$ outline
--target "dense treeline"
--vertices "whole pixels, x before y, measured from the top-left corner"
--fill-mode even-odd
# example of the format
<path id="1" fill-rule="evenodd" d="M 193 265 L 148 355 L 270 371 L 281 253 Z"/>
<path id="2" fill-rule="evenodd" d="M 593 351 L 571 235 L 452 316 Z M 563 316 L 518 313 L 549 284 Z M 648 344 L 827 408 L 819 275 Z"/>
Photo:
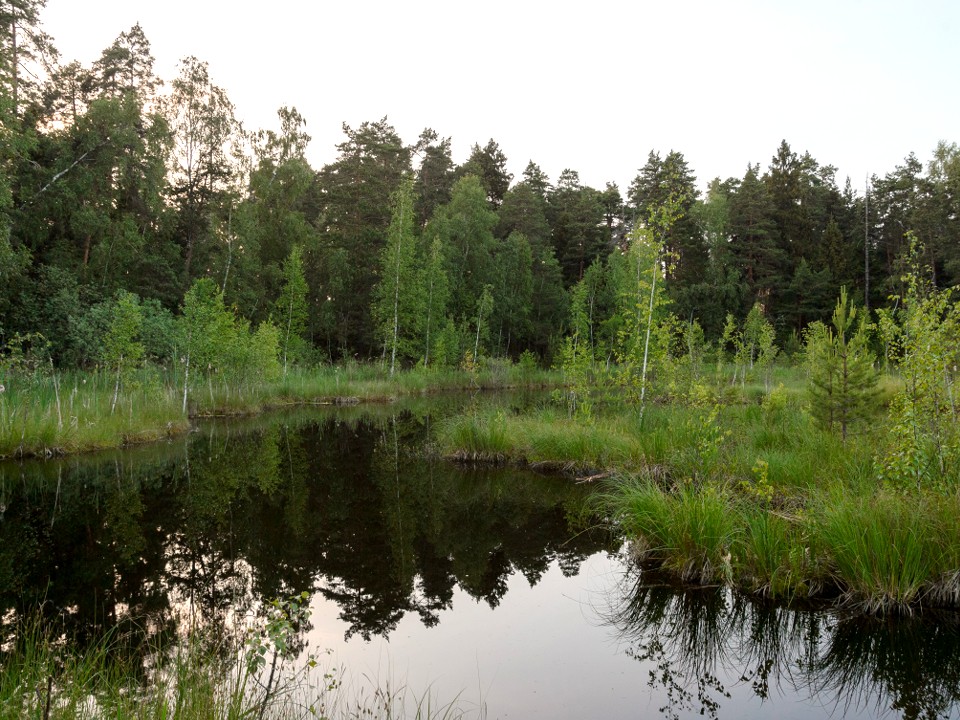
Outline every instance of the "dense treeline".
<path id="1" fill-rule="evenodd" d="M 427 128 L 411 146 L 385 119 L 345 127 L 335 161 L 317 170 L 308 164 L 306 121 L 294 108 L 280 108 L 276 129 L 245 131 L 226 93 L 197 58 L 184 58 L 177 78 L 162 80 L 155 75 L 149 42 L 138 25 L 123 33 L 89 66 L 61 61 L 38 21 L 44 0 L 11 0 L 0 6 L 0 119 L 0 334 L 8 353 L 41 345 L 58 366 L 108 366 L 117 371 L 144 357 L 261 372 L 259 361 L 275 349 L 280 363 L 380 357 L 393 366 L 458 364 L 481 355 L 517 357 L 525 350 L 550 363 L 580 323 L 593 345 L 618 332 L 616 288 L 633 229 L 647 227 L 661 248 L 666 306 L 680 322 L 696 321 L 707 339 L 721 339 L 729 320 L 742 324 L 756 305 L 776 331 L 778 346 L 787 348 L 811 322 L 829 319 L 842 286 L 856 303 L 877 309 L 901 289 L 911 230 L 922 240 L 923 263 L 936 287 L 960 282 L 960 147 L 942 142 L 926 165 L 912 155 L 886 175 L 873 177 L 868 198 L 837 182 L 835 169 L 781 143 L 766 167 L 748 163 L 742 178 L 714 179 L 703 195 L 682 152 L 650 153 L 624 196 L 613 182 L 600 189 L 585 186 L 570 168 L 552 182 L 534 161 L 515 179 L 497 142 L 476 145 L 462 166 L 452 160 L 451 139 Z M 230 347 L 219 346 L 210 336 L 215 328 L 229 328 Z M 656 216 L 670 206 L 669 222 Z"/>

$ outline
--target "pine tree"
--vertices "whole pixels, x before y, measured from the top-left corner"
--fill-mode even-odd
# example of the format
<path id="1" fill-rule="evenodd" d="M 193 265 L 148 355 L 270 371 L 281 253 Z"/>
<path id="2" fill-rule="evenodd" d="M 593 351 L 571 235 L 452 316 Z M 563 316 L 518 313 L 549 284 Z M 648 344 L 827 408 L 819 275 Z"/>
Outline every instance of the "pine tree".
<path id="1" fill-rule="evenodd" d="M 846 288 L 842 288 L 832 319 L 831 327 L 817 321 L 809 327 L 806 334 L 806 355 L 810 379 L 808 389 L 813 417 L 821 428 L 831 431 L 836 427 L 845 441 L 853 425 L 870 419 L 877 406 L 877 373 L 874 367 L 874 357 L 869 348 L 868 328 L 864 314 L 849 304 Z"/>
<path id="2" fill-rule="evenodd" d="M 391 197 L 411 170 L 411 149 L 405 145 L 393 126 L 384 117 L 379 121 L 362 123 L 358 128 L 342 125 L 346 140 L 336 146 L 339 154 L 337 160 L 323 167 L 316 177 L 317 208 L 312 218 L 322 230 L 323 256 L 317 260 L 330 269 L 315 280 L 311 277 L 311 287 L 317 288 L 323 302 L 331 307 L 324 312 L 327 322 L 332 321 L 339 352 L 376 353 L 382 338 L 377 335 L 376 322 L 369 316 L 373 306 L 372 293 L 376 278 L 374 272 L 386 241 L 391 220 Z"/>

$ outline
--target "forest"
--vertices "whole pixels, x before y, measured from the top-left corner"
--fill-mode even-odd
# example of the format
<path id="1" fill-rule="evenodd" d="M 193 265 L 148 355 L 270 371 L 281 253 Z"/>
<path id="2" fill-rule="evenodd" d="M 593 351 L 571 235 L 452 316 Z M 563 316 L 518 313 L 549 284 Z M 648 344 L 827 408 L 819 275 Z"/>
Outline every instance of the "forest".
<path id="1" fill-rule="evenodd" d="M 532 159 L 518 179 L 506 171 L 507 155 L 495 140 L 474 144 L 466 163 L 452 161 L 452 139 L 428 127 L 414 140 L 400 138 L 386 117 L 344 129 L 334 162 L 316 169 L 306 161 L 307 121 L 292 107 L 279 108 L 274 129 L 247 130 L 202 60 L 185 57 L 175 79 L 155 76 L 149 41 L 138 25 L 122 33 L 89 67 L 62 59 L 40 25 L 41 0 L 18 0 L 3 6 L 0 66 L 3 135 L 0 144 L 0 339 L 5 357 L 68 368 L 114 367 L 118 364 L 182 364 L 192 354 L 195 367 L 256 366 L 257 342 L 286 365 L 381 359 L 393 367 L 461 365 L 466 357 L 519 358 L 525 351 L 544 367 L 555 363 L 585 306 L 593 350 L 609 357 L 616 333 L 617 268 L 636 229 L 652 230 L 658 249 L 665 293 L 659 313 L 698 327 L 708 341 L 720 343 L 729 317 L 742 324 L 755 304 L 772 327 L 780 349 L 797 350 L 810 323 L 829 320 L 841 288 L 869 310 L 885 307 L 900 295 L 913 232 L 929 282 L 947 288 L 960 280 L 960 148 L 943 141 L 925 162 L 912 154 L 885 175 L 871 177 L 867 194 L 837 180 L 835 168 L 781 142 L 766 165 L 746 163 L 743 176 L 711 180 L 704 193 L 681 151 L 649 152 L 628 188 L 584 186 L 574 168 L 551 180 Z M 197 344 L 232 331 L 235 342 L 230 352 Z M 205 313 L 221 322 L 220 334 L 189 329 Z M 655 219 L 669 204 L 670 222 Z M 141 340 L 125 351 L 123 338 Z"/>

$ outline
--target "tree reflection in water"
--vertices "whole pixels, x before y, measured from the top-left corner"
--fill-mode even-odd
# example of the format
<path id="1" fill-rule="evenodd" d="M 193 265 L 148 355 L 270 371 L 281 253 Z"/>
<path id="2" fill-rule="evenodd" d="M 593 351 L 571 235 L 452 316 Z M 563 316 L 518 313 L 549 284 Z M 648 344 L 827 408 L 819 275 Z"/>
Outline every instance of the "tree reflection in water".
<path id="1" fill-rule="evenodd" d="M 373 413 L 347 409 L 277 416 L 240 423 L 213 421 L 203 431 L 167 444 L 86 457 L 0 466 L 0 613 L 9 629 L 15 620 L 40 611 L 59 621 L 67 634 L 83 642 L 124 621 L 134 619 L 160 639 L 199 625 L 228 636 L 240 617 L 259 612 L 266 601 L 307 591 L 336 601 L 348 636 L 388 635 L 404 615 L 415 614 L 430 627 L 451 604 L 456 586 L 495 608 L 505 593 L 509 575 L 520 572 L 534 585 L 554 560 L 573 573 L 586 557 L 613 544 L 605 533 L 575 533 L 567 519 L 580 513 L 589 490 L 562 480 L 509 470 L 460 468 L 424 454 L 434 405 L 402 411 L 390 406 Z"/>
<path id="2" fill-rule="evenodd" d="M 628 572 L 620 594 L 607 618 L 628 645 L 628 654 L 650 666 L 648 683 L 666 697 L 660 712 L 672 719 L 694 713 L 716 718 L 725 704 L 742 709 L 745 703 L 765 701 L 787 696 L 803 698 L 842 716 L 861 713 L 880 717 L 890 715 L 912 719 L 956 716 L 960 709 L 960 618 L 954 614 L 927 614 L 922 617 L 886 618 L 855 617 L 824 609 L 788 609 L 759 603 L 723 587 L 679 588 L 658 573 L 635 567 Z"/>
<path id="3" fill-rule="evenodd" d="M 589 488 L 509 469 L 462 468 L 430 457 L 423 450 L 436 405 L 280 415 L 242 422 L 218 422 L 172 443 L 87 457 L 0 465 L 0 647 L 19 619 L 41 611 L 81 643 L 116 627 L 138 648 L 148 648 L 198 625 L 229 638 L 239 618 L 254 616 L 272 599 L 306 592 L 335 601 L 347 637 L 389 636 L 406 615 L 432 627 L 451 606 L 458 588 L 492 608 L 500 605 L 514 575 L 535 586 L 554 563 L 567 575 L 576 575 L 585 558 L 619 544 L 605 532 L 577 532 L 569 518 L 583 516 Z M 785 610 L 756 604 L 721 588 L 680 591 L 651 573 L 630 573 L 611 618 L 636 658 L 650 664 L 649 684 L 664 694 L 663 713 L 674 718 L 695 712 L 713 716 L 784 697 L 827 705 L 837 714 L 898 714 L 908 718 L 960 715 L 960 622 L 954 614 L 889 620 L 857 619 L 819 610 Z"/>

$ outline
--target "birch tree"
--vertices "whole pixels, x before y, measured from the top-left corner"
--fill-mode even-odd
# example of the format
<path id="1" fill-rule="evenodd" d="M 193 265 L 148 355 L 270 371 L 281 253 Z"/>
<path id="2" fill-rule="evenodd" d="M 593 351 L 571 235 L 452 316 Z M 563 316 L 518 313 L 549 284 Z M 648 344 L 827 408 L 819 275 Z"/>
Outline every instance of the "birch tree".
<path id="1" fill-rule="evenodd" d="M 417 325 L 421 322 L 424 303 L 418 279 L 416 245 L 414 232 L 413 181 L 408 177 L 392 195 L 392 213 L 385 246 L 380 257 L 379 281 L 375 287 L 373 313 L 379 335 L 383 342 L 384 356 L 389 355 L 390 374 L 394 374 L 398 361 L 419 357 Z"/>
<path id="2" fill-rule="evenodd" d="M 293 246 L 283 268 L 283 283 L 280 294 L 275 304 L 275 317 L 280 333 L 279 341 L 282 359 L 283 376 L 286 376 L 289 361 L 302 360 L 305 356 L 309 345 L 306 339 L 308 316 L 307 296 L 308 286 L 305 277 L 301 246 Z"/>

